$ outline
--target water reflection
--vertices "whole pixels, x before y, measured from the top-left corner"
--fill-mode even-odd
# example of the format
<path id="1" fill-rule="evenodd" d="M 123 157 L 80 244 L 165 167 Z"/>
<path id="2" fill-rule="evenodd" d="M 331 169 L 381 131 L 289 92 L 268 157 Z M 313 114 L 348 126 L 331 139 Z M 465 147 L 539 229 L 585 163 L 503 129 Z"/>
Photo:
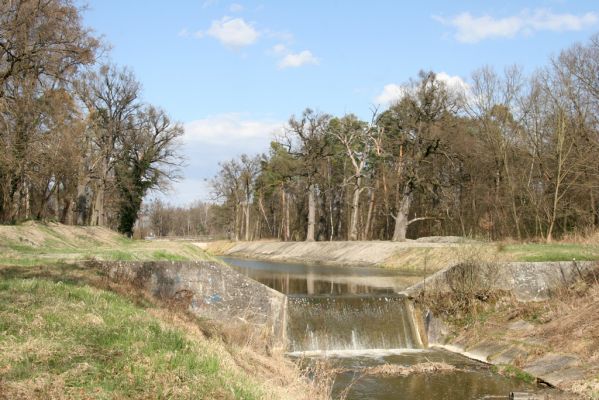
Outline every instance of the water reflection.
<path id="1" fill-rule="evenodd" d="M 422 274 L 401 271 L 387 270 L 379 268 L 351 267 L 333 267 L 259 261 L 226 257 L 221 257 L 222 260 L 244 274 L 284 294 L 309 295 L 379 294 L 391 294 L 401 290 L 422 280 Z"/>
<path id="2" fill-rule="evenodd" d="M 352 384 L 347 399 L 378 399 L 382 400 L 393 399 L 473 399 L 498 398 L 507 398 L 510 391 L 521 391 L 528 392 L 540 390 L 533 386 L 517 379 L 508 378 L 492 373 L 486 365 L 455 354 L 440 350 L 434 350 L 423 352 L 409 352 L 393 355 L 386 355 L 379 357 L 364 357 L 338 358 L 333 361 L 339 367 L 346 368 L 346 372 L 342 373 L 336 378 L 333 390 L 333 398 L 337 397 L 343 389 Z M 379 365 L 387 363 L 407 366 L 430 361 L 443 362 L 456 366 L 459 371 L 449 373 L 415 374 L 404 376 L 365 376 L 356 380 L 362 368 Z"/>

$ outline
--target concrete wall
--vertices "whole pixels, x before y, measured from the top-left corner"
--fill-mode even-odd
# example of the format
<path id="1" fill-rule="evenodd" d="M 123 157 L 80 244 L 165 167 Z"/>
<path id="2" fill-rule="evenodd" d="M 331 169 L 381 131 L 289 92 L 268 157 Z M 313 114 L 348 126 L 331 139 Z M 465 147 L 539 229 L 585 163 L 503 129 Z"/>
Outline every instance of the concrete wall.
<path id="1" fill-rule="evenodd" d="M 236 243 L 222 255 L 238 257 L 244 257 L 269 261 L 309 263 L 336 266 L 379 266 L 385 264 L 391 259 L 396 259 L 397 267 L 405 267 L 409 269 L 422 268 L 425 250 L 443 248 L 450 249 L 457 246 L 453 241 L 449 243 L 417 241 L 410 240 L 405 242 L 375 241 L 350 241 L 290 242 L 268 241 L 242 242 Z M 431 261 L 428 266 L 428 271 L 435 271 L 448 264 L 447 254 L 442 253 L 443 257 L 442 263 L 435 263 Z"/>
<path id="2" fill-rule="evenodd" d="M 102 262 L 101 267 L 109 279 L 116 282 L 125 281 L 163 301 L 181 304 L 198 317 L 207 318 L 221 323 L 229 328 L 247 336 L 248 341 L 255 340 L 265 341 L 271 350 L 284 350 L 286 343 L 285 333 L 287 300 L 286 296 L 235 271 L 228 266 L 217 262 L 201 261 L 164 261 L 162 262 Z"/>
<path id="3" fill-rule="evenodd" d="M 569 261 L 567 262 L 526 262 L 494 263 L 486 267 L 481 264 L 481 270 L 485 270 L 485 280 L 491 289 L 509 291 L 521 301 L 540 301 L 548 299 L 553 291 L 563 285 L 567 285 L 586 271 L 597 265 L 597 262 L 579 262 Z M 447 277 L 456 266 L 452 265 L 430 276 L 421 282 L 405 290 L 405 294 L 416 297 L 422 290 L 436 290 L 447 291 Z"/>

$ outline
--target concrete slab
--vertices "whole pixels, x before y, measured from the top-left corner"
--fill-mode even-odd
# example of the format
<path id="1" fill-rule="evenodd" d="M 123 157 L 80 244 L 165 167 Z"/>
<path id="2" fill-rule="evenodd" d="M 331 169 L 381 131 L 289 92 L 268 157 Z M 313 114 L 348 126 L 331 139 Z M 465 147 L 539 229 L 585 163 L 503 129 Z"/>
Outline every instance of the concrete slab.
<path id="1" fill-rule="evenodd" d="M 524 366 L 523 370 L 534 376 L 539 377 L 545 380 L 545 377 L 558 371 L 577 366 L 580 364 L 580 360 L 576 357 L 572 355 L 566 355 L 550 353 L 540 358 L 535 360 L 531 363 Z"/>

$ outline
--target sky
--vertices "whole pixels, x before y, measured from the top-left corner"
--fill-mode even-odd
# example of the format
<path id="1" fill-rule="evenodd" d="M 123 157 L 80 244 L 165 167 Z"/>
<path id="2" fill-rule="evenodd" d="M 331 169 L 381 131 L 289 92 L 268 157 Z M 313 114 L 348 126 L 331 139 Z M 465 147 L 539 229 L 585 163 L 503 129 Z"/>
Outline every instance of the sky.
<path id="1" fill-rule="evenodd" d="M 185 128 L 180 150 L 187 160 L 180 179 L 168 193 L 158 195 L 173 205 L 186 205 L 196 200 L 209 201 L 213 198 L 208 182 L 219 170 L 218 163 L 243 154 L 267 153 L 273 136 L 281 132 L 290 116 L 300 114 L 307 107 L 334 115 L 353 113 L 367 120 L 373 107 L 383 109 L 401 94 L 400 85 L 417 76 L 420 70 L 432 70 L 450 84 L 467 85 L 471 72 L 487 64 L 499 71 L 513 64 L 521 65 L 527 74 L 543 66 L 561 50 L 577 42 L 584 42 L 599 29 L 599 2 L 554 0 L 522 1 L 425 1 L 346 1 L 305 0 L 301 1 L 147 0 L 90 0 L 83 14 L 85 23 L 111 47 L 104 59 L 132 70 L 143 86 L 143 100 L 162 108 Z"/>

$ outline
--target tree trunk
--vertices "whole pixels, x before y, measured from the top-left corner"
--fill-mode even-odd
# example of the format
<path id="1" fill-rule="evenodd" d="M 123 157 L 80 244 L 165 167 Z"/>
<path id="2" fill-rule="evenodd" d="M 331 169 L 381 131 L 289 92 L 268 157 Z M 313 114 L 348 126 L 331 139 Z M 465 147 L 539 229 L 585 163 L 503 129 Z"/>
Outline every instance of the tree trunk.
<path id="1" fill-rule="evenodd" d="M 375 189 L 373 188 L 370 192 L 369 206 L 368 210 L 366 223 L 363 232 L 362 239 L 364 240 L 368 240 L 371 227 L 372 224 L 373 226 L 373 213 L 375 202 Z"/>
<path id="2" fill-rule="evenodd" d="M 250 229 L 250 202 L 246 200 L 245 207 L 245 241 L 250 241 L 251 234 Z"/>
<path id="3" fill-rule="evenodd" d="M 357 226 L 359 210 L 359 200 L 361 189 L 360 187 L 361 179 L 362 178 L 358 177 L 355 184 L 352 197 L 352 212 L 350 222 L 350 226 L 348 238 L 351 242 L 352 241 L 358 240 L 358 230 Z"/>
<path id="4" fill-rule="evenodd" d="M 409 215 L 409 211 L 412 199 L 412 194 L 405 194 L 400 201 L 396 216 L 394 216 L 395 222 L 394 235 L 393 233 L 392 241 L 406 241 L 406 235 L 409 222 L 408 219 Z"/>
<path id="5" fill-rule="evenodd" d="M 290 202 L 289 195 L 285 191 L 284 195 L 286 200 L 285 203 L 285 232 L 284 230 L 285 236 L 285 241 L 289 241 L 291 239 L 290 236 L 290 208 L 289 204 Z"/>
<path id="6" fill-rule="evenodd" d="M 234 236 L 234 241 L 239 241 L 241 225 L 241 218 L 239 210 L 240 208 L 238 203 L 235 207 L 235 217 Z"/>
<path id="7" fill-rule="evenodd" d="M 281 229 L 283 241 L 289 241 L 290 237 L 289 206 L 288 201 L 287 194 L 282 184 L 280 189 L 281 199 Z"/>
<path id="8" fill-rule="evenodd" d="M 109 164 L 109 160 L 106 155 L 102 160 L 99 183 L 96 187 L 97 192 L 95 196 L 95 200 L 92 208 L 91 225 L 104 226 L 106 222 L 105 215 L 105 196 L 107 188 L 107 184 Z"/>
<path id="9" fill-rule="evenodd" d="M 316 189 L 314 184 L 309 185 L 308 202 L 308 225 L 307 230 L 306 241 L 315 241 L 315 207 L 316 209 L 315 200 L 315 193 Z"/>
<path id="10" fill-rule="evenodd" d="M 92 209 L 90 225 L 95 226 L 104 226 L 104 201 L 105 189 L 104 191 L 105 185 L 100 183 L 97 188 L 97 192 L 94 199 L 94 203 Z"/>

